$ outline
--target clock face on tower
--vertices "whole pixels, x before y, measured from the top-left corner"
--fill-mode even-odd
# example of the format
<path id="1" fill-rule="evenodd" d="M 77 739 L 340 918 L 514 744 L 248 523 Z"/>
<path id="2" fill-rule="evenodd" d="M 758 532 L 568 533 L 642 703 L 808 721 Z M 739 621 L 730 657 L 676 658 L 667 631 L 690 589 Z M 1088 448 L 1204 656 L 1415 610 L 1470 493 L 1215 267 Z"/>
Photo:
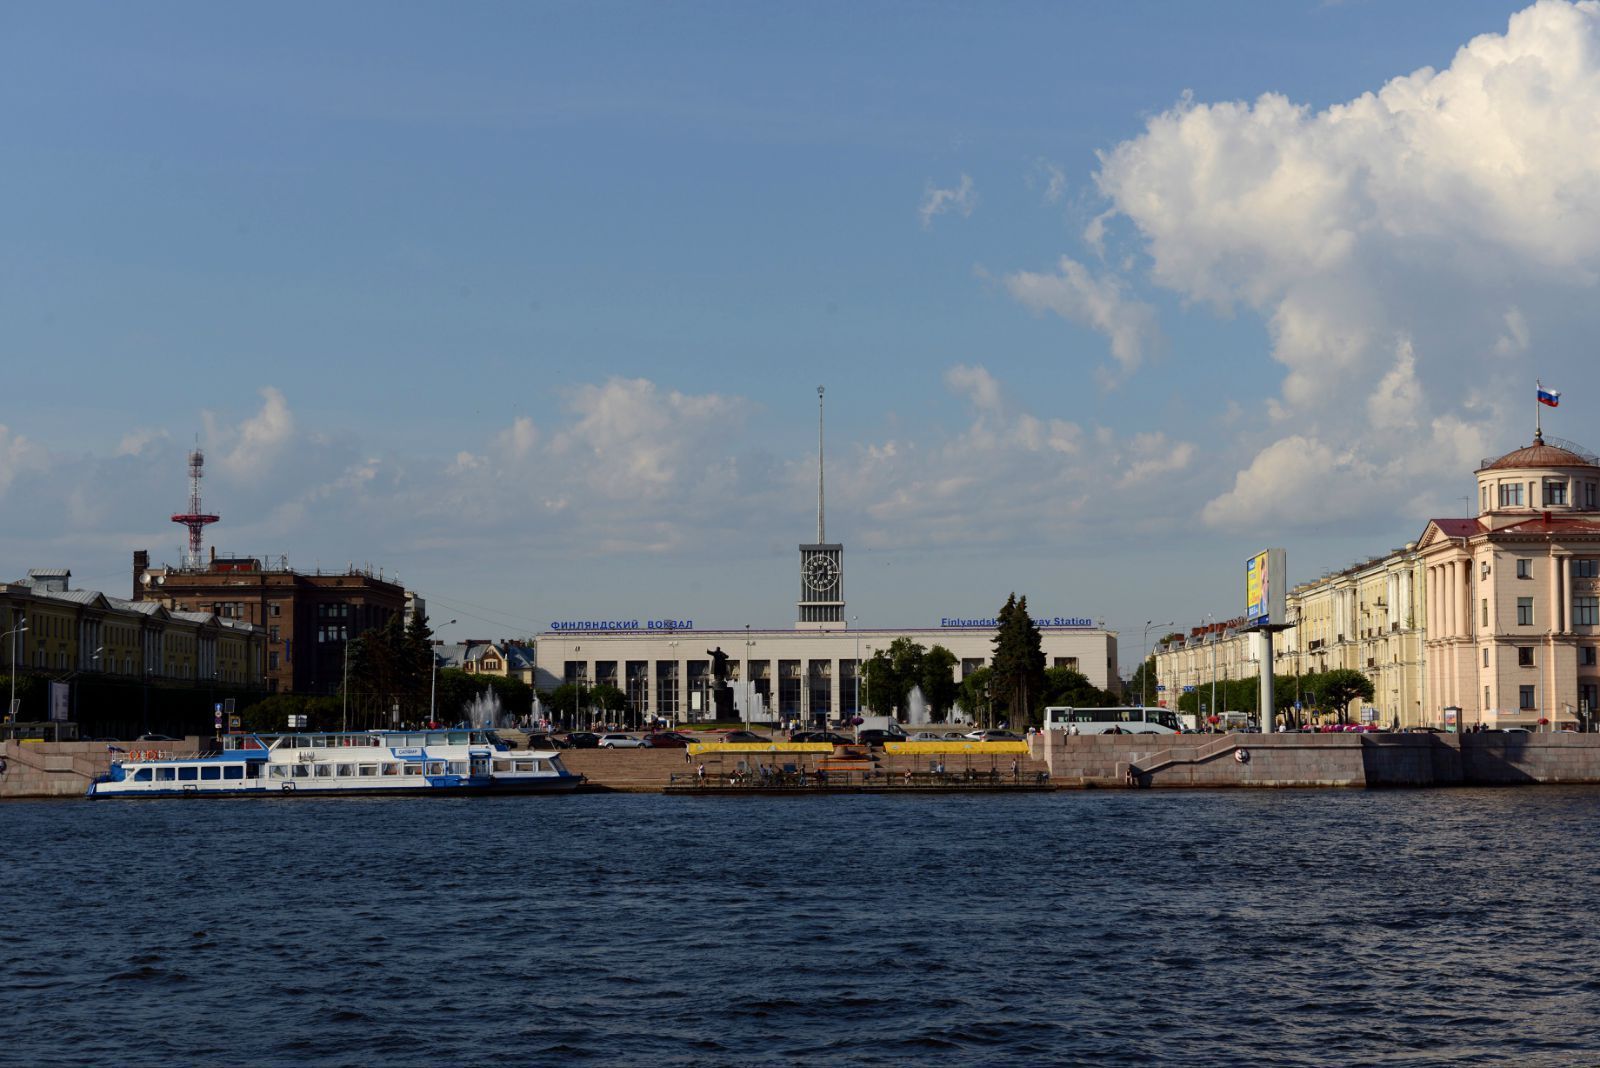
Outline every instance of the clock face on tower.
<path id="1" fill-rule="evenodd" d="M 813 556 L 803 565 L 803 578 L 806 585 L 813 591 L 822 592 L 832 589 L 838 578 L 838 569 L 833 560 L 825 556 Z"/>

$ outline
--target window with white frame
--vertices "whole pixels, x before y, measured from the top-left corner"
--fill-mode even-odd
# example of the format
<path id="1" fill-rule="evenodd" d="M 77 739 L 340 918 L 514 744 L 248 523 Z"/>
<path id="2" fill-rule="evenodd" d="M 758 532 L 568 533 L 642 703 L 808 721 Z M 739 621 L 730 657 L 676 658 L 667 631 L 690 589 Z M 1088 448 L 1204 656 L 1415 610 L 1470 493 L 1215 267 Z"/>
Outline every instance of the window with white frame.
<path id="1" fill-rule="evenodd" d="M 1573 616 L 1572 621 L 1574 625 L 1586 625 L 1591 626 L 1600 624 L 1600 596 L 1574 596 L 1573 601 Z"/>

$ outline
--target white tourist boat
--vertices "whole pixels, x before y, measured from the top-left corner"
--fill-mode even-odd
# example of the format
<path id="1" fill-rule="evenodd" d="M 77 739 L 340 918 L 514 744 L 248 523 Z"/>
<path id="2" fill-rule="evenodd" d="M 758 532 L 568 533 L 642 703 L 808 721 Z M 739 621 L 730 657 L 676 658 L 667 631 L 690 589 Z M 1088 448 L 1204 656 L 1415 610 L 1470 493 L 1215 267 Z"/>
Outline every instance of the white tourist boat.
<path id="1" fill-rule="evenodd" d="M 231 734 L 224 737 L 220 751 L 186 756 L 163 751 L 136 749 L 113 762 L 108 773 L 96 779 L 87 790 L 87 797 L 378 795 L 461 795 L 571 791 L 584 779 L 565 768 L 554 750 L 513 750 L 490 729 L 303 733 L 275 735 Z"/>

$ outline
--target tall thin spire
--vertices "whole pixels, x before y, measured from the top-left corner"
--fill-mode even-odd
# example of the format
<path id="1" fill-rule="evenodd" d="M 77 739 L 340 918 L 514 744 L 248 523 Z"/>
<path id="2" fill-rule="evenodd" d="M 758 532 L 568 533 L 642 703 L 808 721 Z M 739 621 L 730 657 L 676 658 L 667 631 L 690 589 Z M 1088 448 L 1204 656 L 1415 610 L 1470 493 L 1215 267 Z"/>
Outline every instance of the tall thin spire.
<path id="1" fill-rule="evenodd" d="M 818 385 L 817 392 L 819 404 L 818 485 L 817 520 L 817 544 L 825 543 L 824 478 L 824 460 L 823 411 L 825 386 Z"/>

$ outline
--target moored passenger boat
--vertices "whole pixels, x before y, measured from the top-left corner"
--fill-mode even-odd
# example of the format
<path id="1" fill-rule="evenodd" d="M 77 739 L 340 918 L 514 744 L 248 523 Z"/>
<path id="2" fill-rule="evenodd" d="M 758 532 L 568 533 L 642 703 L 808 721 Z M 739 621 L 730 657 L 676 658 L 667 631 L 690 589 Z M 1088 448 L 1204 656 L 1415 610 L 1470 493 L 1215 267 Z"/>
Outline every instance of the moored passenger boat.
<path id="1" fill-rule="evenodd" d="M 137 750 L 118 760 L 88 787 L 87 797 L 378 795 L 399 794 L 459 795 L 571 791 L 583 780 L 565 768 L 556 750 L 513 750 L 492 731 L 480 729 L 306 733 L 274 735 L 232 734 L 223 738 L 220 751 L 191 755 Z"/>

